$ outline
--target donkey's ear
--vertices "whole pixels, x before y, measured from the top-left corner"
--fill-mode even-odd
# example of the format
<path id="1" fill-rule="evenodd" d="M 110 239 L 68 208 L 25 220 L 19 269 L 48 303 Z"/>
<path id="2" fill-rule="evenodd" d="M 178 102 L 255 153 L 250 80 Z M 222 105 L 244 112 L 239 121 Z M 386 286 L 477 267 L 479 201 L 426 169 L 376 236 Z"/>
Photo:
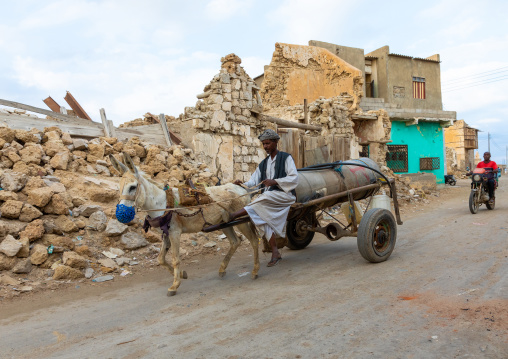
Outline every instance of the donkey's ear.
<path id="1" fill-rule="evenodd" d="M 120 162 L 111 154 L 109 156 L 112 166 L 119 172 L 122 177 L 124 173 L 128 171 L 128 169 L 124 164 Z"/>
<path id="2" fill-rule="evenodd" d="M 137 177 L 139 177 L 139 172 L 137 168 L 133 162 L 132 158 L 127 153 L 123 152 L 122 152 L 124 159 L 124 161 L 129 171 Z"/>

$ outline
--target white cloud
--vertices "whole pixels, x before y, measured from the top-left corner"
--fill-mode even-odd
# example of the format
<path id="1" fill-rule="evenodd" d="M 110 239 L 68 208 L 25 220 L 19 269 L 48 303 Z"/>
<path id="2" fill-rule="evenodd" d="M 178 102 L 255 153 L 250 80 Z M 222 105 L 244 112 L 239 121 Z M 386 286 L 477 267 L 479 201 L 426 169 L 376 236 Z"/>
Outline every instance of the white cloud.
<path id="1" fill-rule="evenodd" d="M 242 65 L 247 73 L 253 78 L 264 73 L 264 67 L 265 65 L 269 65 L 271 61 L 270 57 L 263 58 L 254 56 L 249 56 L 251 57 L 246 57 L 242 58 Z"/>
<path id="2" fill-rule="evenodd" d="M 327 39 L 332 34 L 336 33 L 342 27 L 346 26 L 346 21 L 350 15 L 349 11 L 355 6 L 355 2 L 342 0 L 315 0 L 311 2 L 303 0 L 285 0 L 279 7 L 268 13 L 267 18 L 274 25 L 278 25 L 282 26 L 282 30 L 280 34 L 280 42 L 284 42 L 307 45 L 309 40 Z"/>
<path id="3" fill-rule="evenodd" d="M 476 121 L 477 124 L 489 124 L 498 123 L 502 122 L 502 120 L 498 118 L 484 118 L 486 119 L 481 119 Z"/>
<path id="4" fill-rule="evenodd" d="M 206 12 L 211 20 L 218 21 L 224 20 L 230 18 L 238 13 L 247 11 L 253 5 L 254 1 L 252 0 L 211 0 L 206 6 Z"/>

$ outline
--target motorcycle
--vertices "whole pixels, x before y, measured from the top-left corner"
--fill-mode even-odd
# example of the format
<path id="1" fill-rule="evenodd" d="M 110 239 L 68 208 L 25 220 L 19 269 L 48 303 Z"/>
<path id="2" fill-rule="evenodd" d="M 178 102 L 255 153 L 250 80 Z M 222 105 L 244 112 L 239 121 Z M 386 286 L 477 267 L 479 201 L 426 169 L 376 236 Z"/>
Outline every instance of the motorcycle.
<path id="1" fill-rule="evenodd" d="M 454 176 L 455 175 L 446 175 L 444 176 L 445 182 L 445 184 L 447 184 L 451 186 L 455 186 L 457 181 L 456 180 Z"/>
<path id="2" fill-rule="evenodd" d="M 472 182 L 471 185 L 471 191 L 469 199 L 469 209 L 472 214 L 477 214 L 479 207 L 483 204 L 485 204 L 488 210 L 493 210 L 495 207 L 495 199 L 491 202 L 489 202 L 488 184 L 487 183 L 490 176 L 494 175 L 495 180 L 495 188 L 497 188 L 497 171 L 493 173 L 492 169 L 486 168 L 477 168 L 472 172 L 471 177 Z"/>

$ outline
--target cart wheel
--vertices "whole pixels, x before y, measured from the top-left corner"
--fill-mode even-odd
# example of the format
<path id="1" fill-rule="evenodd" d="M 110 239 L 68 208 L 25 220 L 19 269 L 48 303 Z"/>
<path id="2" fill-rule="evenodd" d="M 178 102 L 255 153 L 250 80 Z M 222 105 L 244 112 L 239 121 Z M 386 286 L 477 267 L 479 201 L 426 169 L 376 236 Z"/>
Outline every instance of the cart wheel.
<path id="1" fill-rule="evenodd" d="M 479 193 L 479 191 L 476 191 L 476 192 L 472 190 L 469 197 L 469 207 L 470 211 L 472 214 L 476 214 L 478 212 L 479 206 L 478 200 L 476 194 L 477 193 Z"/>
<path id="2" fill-rule="evenodd" d="M 310 244 L 316 232 L 308 231 L 303 227 L 315 223 L 315 214 L 313 213 L 297 220 L 287 222 L 286 235 L 288 240 L 286 245 L 291 249 L 296 250 L 303 249 Z"/>
<path id="3" fill-rule="evenodd" d="M 396 223 L 392 213 L 386 209 L 374 208 L 366 212 L 361 221 L 358 230 L 357 243 L 360 253 L 367 261 L 375 263 L 387 260 L 390 256 L 395 246 L 397 231 Z"/>
<path id="4" fill-rule="evenodd" d="M 456 181 L 451 181 L 450 184 L 451 186 L 455 186 L 456 185 Z"/>

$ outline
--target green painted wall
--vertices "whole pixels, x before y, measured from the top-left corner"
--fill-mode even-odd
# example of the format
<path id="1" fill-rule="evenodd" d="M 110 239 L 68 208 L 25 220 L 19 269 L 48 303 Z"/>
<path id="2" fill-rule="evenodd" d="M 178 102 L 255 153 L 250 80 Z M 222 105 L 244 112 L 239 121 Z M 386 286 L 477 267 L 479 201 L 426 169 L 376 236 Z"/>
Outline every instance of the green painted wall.
<path id="1" fill-rule="evenodd" d="M 406 123 L 401 121 L 392 121 L 391 138 L 392 142 L 388 145 L 408 145 L 408 173 L 426 172 L 433 173 L 437 179 L 437 183 L 444 183 L 445 164 L 444 149 L 444 140 L 443 129 L 439 123 L 429 122 L 421 122 L 417 125 L 406 126 Z M 440 157 L 440 168 L 436 170 L 420 170 L 420 157 Z"/>

